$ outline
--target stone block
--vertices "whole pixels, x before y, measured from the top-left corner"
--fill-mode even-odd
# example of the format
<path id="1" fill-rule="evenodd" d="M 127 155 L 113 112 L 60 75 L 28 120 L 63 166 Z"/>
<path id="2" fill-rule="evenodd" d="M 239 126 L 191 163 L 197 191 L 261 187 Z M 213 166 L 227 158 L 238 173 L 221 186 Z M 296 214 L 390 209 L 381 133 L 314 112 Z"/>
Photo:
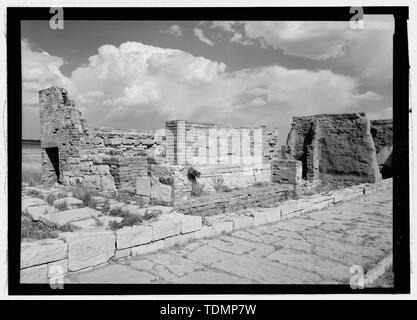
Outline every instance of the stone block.
<path id="1" fill-rule="evenodd" d="M 95 219 L 91 218 L 87 219 L 73 222 L 71 224 L 82 229 L 85 229 L 95 227 L 97 226 L 97 222 Z"/>
<path id="2" fill-rule="evenodd" d="M 136 194 L 150 197 L 151 193 L 150 177 L 137 177 L 136 182 Z"/>
<path id="3" fill-rule="evenodd" d="M 313 207 L 305 201 L 295 200 L 290 200 L 283 203 L 279 206 L 280 212 L 281 210 L 281 218 L 287 219 L 285 218 L 290 215 L 296 213 L 294 212 L 299 212 L 303 211 L 305 212 L 309 210 L 313 210 Z"/>
<path id="4" fill-rule="evenodd" d="M 26 212 L 30 215 L 31 215 L 34 220 L 38 220 L 39 218 L 39 216 L 43 216 L 45 214 L 53 213 L 59 211 L 55 207 L 47 205 L 42 205 L 38 206 L 31 206 L 26 208 Z"/>
<path id="5" fill-rule="evenodd" d="M 213 237 L 214 235 L 212 226 L 202 226 L 202 228 L 195 232 L 189 234 L 192 235 L 192 239 L 200 239 Z"/>
<path id="6" fill-rule="evenodd" d="M 131 249 L 129 248 L 125 248 L 127 249 L 116 250 L 115 253 L 115 258 L 116 260 L 126 258 L 130 256 L 131 254 Z"/>
<path id="7" fill-rule="evenodd" d="M 153 229 L 153 241 L 154 241 L 177 235 L 181 233 L 181 229 L 182 223 L 180 218 L 178 217 L 165 217 L 161 216 L 161 218 L 157 221 L 152 223 L 151 225 Z M 169 215 L 164 215 L 167 216 Z"/>
<path id="8" fill-rule="evenodd" d="M 223 233 L 229 233 L 233 231 L 233 221 L 216 221 L 212 223 L 213 235 L 217 235 Z"/>
<path id="9" fill-rule="evenodd" d="M 151 226 L 134 226 L 132 227 L 125 227 L 116 231 L 116 245 L 117 249 L 123 249 L 140 245 L 148 243 L 153 240 L 153 230 Z"/>
<path id="10" fill-rule="evenodd" d="M 186 234 L 182 234 L 164 239 L 164 248 L 171 248 L 177 245 L 180 246 L 184 245 L 185 244 L 193 239 L 192 235 L 194 234 L 192 233 L 188 233 Z"/>
<path id="11" fill-rule="evenodd" d="M 67 223 L 88 219 L 92 217 L 97 217 L 101 213 L 94 209 L 87 207 L 82 208 L 74 209 L 69 210 L 61 211 L 43 215 L 39 217 L 41 220 L 48 224 L 53 223 L 51 224 L 63 225 Z"/>
<path id="12" fill-rule="evenodd" d="M 254 226 L 257 226 L 267 224 L 272 222 L 274 221 L 270 221 L 272 217 L 271 218 L 272 214 L 271 213 L 259 212 L 255 212 L 254 214 L 253 212 L 253 217 L 254 221 L 253 222 Z"/>
<path id="13" fill-rule="evenodd" d="M 237 216 L 235 217 L 231 217 L 230 220 L 233 221 L 233 230 L 237 230 L 245 228 L 253 227 L 254 223 L 254 218 L 250 216 Z"/>
<path id="14" fill-rule="evenodd" d="M 80 208 L 84 207 L 83 201 L 79 199 L 72 197 L 63 197 L 65 198 L 61 198 L 54 201 L 53 204 L 55 207 L 59 207 L 59 206 L 64 204 L 65 203 L 67 204 L 67 208 L 69 209 L 73 209 Z"/>
<path id="15" fill-rule="evenodd" d="M 348 188 L 343 189 L 337 190 L 332 193 L 332 195 L 334 199 L 334 203 L 336 203 L 353 199 L 359 196 L 364 193 L 354 189 Z"/>
<path id="16" fill-rule="evenodd" d="M 49 283 L 47 275 L 48 272 L 47 268 L 47 264 L 43 264 L 43 265 L 36 266 L 23 269 L 20 270 L 20 283 L 32 283 L 40 284 Z"/>
<path id="17" fill-rule="evenodd" d="M 171 204 L 173 200 L 172 197 L 172 186 L 163 184 L 161 183 L 156 183 L 152 185 L 151 192 L 151 199 L 152 199 L 158 203 L 165 204 Z"/>
<path id="18" fill-rule="evenodd" d="M 67 273 L 68 271 L 68 259 L 64 259 L 62 260 L 57 261 L 50 263 L 49 262 L 47 268 L 48 266 L 47 274 L 48 278 L 57 277 L 61 276 Z"/>
<path id="19" fill-rule="evenodd" d="M 61 234 L 61 237 L 64 238 L 68 245 L 68 271 L 75 271 L 102 264 L 106 262 L 114 256 L 115 252 L 115 242 L 116 238 L 114 233 L 110 231 L 101 231 L 103 232 L 77 233 L 76 232 Z"/>
<path id="20" fill-rule="evenodd" d="M 202 217 L 200 216 L 186 215 L 180 213 L 174 212 L 173 213 L 164 215 L 161 216 L 162 219 L 168 218 L 169 219 L 177 219 L 182 222 L 181 223 L 181 233 L 183 234 L 196 231 L 202 228 Z"/>
<path id="21" fill-rule="evenodd" d="M 132 256 L 133 256 L 150 253 L 153 252 L 164 249 L 164 241 L 162 240 L 158 240 L 160 241 L 157 241 L 142 245 L 134 247 L 131 248 L 131 252 Z"/>
<path id="22" fill-rule="evenodd" d="M 161 210 L 163 215 L 171 213 L 174 209 L 174 208 L 170 206 L 166 206 L 158 205 L 156 206 L 152 206 L 145 209 L 146 211 L 146 209 L 153 210 Z"/>
<path id="23" fill-rule="evenodd" d="M 22 243 L 21 248 L 21 268 L 26 268 L 32 266 L 39 265 L 63 259 L 67 257 L 67 246 L 64 242 L 57 239 L 50 239 L 46 240 L 43 240 L 32 243 Z"/>
<path id="24" fill-rule="evenodd" d="M 45 205 L 47 204 L 44 200 L 37 198 L 22 198 L 21 203 L 21 211 L 24 212 L 28 207 Z"/>

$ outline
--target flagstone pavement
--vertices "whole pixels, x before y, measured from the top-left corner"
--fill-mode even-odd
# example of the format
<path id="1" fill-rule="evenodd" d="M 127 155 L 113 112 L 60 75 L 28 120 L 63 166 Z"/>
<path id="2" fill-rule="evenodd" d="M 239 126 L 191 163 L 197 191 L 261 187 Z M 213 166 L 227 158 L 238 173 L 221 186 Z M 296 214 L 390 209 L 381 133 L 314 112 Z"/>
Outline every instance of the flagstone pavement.
<path id="1" fill-rule="evenodd" d="M 130 283 L 180 283 L 193 284 L 197 283 L 216 284 L 348 284 L 352 276 L 350 270 L 353 265 L 360 265 L 365 273 L 374 267 L 382 260 L 392 253 L 392 187 L 385 190 L 373 193 L 318 211 L 268 225 L 237 231 L 214 238 L 194 241 L 182 247 L 177 247 L 141 256 L 137 256 L 88 271 L 68 275 L 65 279 L 65 283 L 115 283 L 119 284 Z M 377 285 L 386 287 L 393 286 L 392 268 L 388 268 L 385 275 L 376 281 Z"/>

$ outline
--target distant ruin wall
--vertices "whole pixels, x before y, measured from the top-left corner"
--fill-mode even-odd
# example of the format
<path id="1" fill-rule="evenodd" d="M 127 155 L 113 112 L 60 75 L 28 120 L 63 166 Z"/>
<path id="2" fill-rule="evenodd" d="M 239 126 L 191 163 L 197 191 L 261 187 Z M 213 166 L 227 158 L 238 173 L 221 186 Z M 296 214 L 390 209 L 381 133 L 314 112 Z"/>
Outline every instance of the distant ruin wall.
<path id="1" fill-rule="evenodd" d="M 52 87 L 39 92 L 41 132 L 42 164 L 42 182 L 49 182 L 58 181 L 67 185 L 73 185 L 80 184 L 103 192 L 114 192 L 120 188 L 135 188 L 135 181 L 133 177 L 137 174 L 143 174 L 142 161 L 144 155 L 148 155 L 162 146 L 154 145 L 153 140 L 153 135 L 151 131 L 128 130 L 122 130 L 103 128 L 87 128 L 86 123 L 72 101 L 68 97 L 67 91 L 62 88 Z M 138 161 L 131 159 L 136 156 Z"/>
<path id="2" fill-rule="evenodd" d="M 287 142 L 293 158 L 302 162 L 303 178 L 309 180 L 336 181 L 343 181 L 355 183 L 366 182 L 374 182 L 381 179 L 381 175 L 378 169 L 375 148 L 370 129 L 371 126 L 369 121 L 364 113 L 352 113 L 348 114 L 327 114 L 304 117 L 294 117 L 292 128 L 287 138 Z"/>
<path id="3" fill-rule="evenodd" d="M 156 132 L 136 130 L 124 130 L 108 128 L 88 128 L 80 112 L 69 98 L 66 90 L 62 88 L 52 87 L 39 92 L 43 183 L 57 181 L 66 185 L 82 185 L 99 191 L 112 192 L 123 191 L 140 194 L 161 203 L 172 203 L 190 197 L 191 183 L 187 175 L 188 168 L 193 167 L 201 172 L 200 183 L 204 185 L 206 191 L 213 191 L 215 179 L 222 178 L 224 185 L 231 188 L 245 186 L 259 182 L 271 182 L 270 161 L 279 154 L 277 129 L 265 127 L 239 127 L 225 124 L 178 120 L 166 122 L 166 128 Z"/>
<path id="4" fill-rule="evenodd" d="M 169 163 L 178 164 L 225 165 L 230 164 L 234 165 L 247 164 L 243 162 L 244 157 L 251 158 L 250 162 L 261 163 L 265 161 L 270 161 L 279 154 L 280 150 L 278 146 L 278 129 L 264 126 L 254 127 L 248 127 L 236 126 L 228 124 L 179 120 L 166 121 L 166 128 L 170 133 L 167 137 L 167 156 Z"/>

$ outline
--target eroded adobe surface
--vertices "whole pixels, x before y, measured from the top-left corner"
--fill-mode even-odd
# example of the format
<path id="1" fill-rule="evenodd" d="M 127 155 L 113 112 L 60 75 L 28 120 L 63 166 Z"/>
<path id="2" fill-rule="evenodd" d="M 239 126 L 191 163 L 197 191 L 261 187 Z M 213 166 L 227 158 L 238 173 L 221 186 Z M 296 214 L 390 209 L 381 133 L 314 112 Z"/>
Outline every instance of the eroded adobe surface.
<path id="1" fill-rule="evenodd" d="M 385 119 L 383 120 L 371 120 L 371 133 L 374 141 L 376 153 L 377 160 L 381 173 L 384 178 L 392 177 L 392 168 L 393 146 L 393 123 L 392 119 Z"/>
<path id="2" fill-rule="evenodd" d="M 381 179 L 381 175 L 379 171 L 374 141 L 371 132 L 371 124 L 364 113 L 351 113 L 347 114 L 326 114 L 303 117 L 294 117 L 292 128 L 287 139 L 287 151 L 293 158 L 302 162 L 302 174 L 304 179 L 336 182 L 341 181 L 350 183 L 375 182 Z"/>

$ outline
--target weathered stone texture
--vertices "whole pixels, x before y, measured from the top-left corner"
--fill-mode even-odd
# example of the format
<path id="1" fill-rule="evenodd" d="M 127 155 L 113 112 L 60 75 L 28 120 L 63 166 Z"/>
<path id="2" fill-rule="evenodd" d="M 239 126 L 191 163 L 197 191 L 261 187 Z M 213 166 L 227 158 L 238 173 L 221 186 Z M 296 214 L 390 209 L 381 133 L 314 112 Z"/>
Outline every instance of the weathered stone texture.
<path id="1" fill-rule="evenodd" d="M 148 243 L 153 240 L 153 234 L 152 227 L 148 226 L 135 226 L 133 227 L 125 227 L 116 231 L 117 249 L 123 249 L 132 247 Z"/>
<path id="2" fill-rule="evenodd" d="M 291 146 L 291 151 L 294 158 L 301 161 L 303 165 L 303 178 L 310 180 L 339 181 L 344 181 L 357 183 L 364 182 L 374 182 L 380 180 L 381 176 L 378 169 L 374 144 L 370 130 L 370 123 L 364 113 L 353 113 L 351 114 L 341 114 L 319 115 L 304 117 L 294 117 L 293 125 L 287 139 L 287 145 Z"/>
<path id="3" fill-rule="evenodd" d="M 56 225 L 62 225 L 73 222 L 88 219 L 93 217 L 97 218 L 100 213 L 100 211 L 87 207 L 83 207 L 85 208 L 80 208 L 50 213 L 39 216 L 39 219 L 43 221 L 46 224 L 51 225 L 55 224 Z"/>
<path id="4" fill-rule="evenodd" d="M 393 122 L 392 118 L 387 120 L 371 120 L 371 133 L 374 141 L 377 161 L 382 175 L 385 178 L 392 177 L 392 173 L 393 143 Z"/>
<path id="5" fill-rule="evenodd" d="M 45 240 L 41 240 L 33 243 L 22 243 L 21 252 L 21 268 L 25 268 L 29 267 L 43 264 L 63 259 L 67 257 L 67 245 L 62 241 L 54 239 L 49 239 Z"/>
<path id="6" fill-rule="evenodd" d="M 32 283 L 37 284 L 48 283 L 47 271 L 47 266 L 48 265 L 44 264 L 42 265 L 36 266 L 23 269 L 20 270 L 20 283 Z"/>
<path id="7" fill-rule="evenodd" d="M 68 245 L 68 271 L 75 271 L 98 265 L 106 262 L 115 255 L 115 234 L 110 231 L 102 231 L 104 232 L 82 233 L 70 233 L 62 234 L 61 237 L 64 238 Z"/>
<path id="8" fill-rule="evenodd" d="M 291 184 L 298 185 L 302 182 L 302 165 L 301 161 L 295 160 L 278 159 L 272 161 L 271 165 L 272 177 L 272 182 L 277 183 Z"/>
<path id="9" fill-rule="evenodd" d="M 253 187 L 241 190 L 235 190 L 227 193 L 209 194 L 210 195 L 190 199 L 176 203 L 175 207 L 177 211 L 186 214 L 209 216 L 219 214 L 226 212 L 234 211 L 251 207 L 269 207 L 278 205 L 281 202 L 288 197 L 288 193 L 294 191 L 294 185 L 288 184 L 281 184 L 277 185 L 260 187 Z"/>
<path id="10" fill-rule="evenodd" d="M 153 133 L 149 131 L 112 129 L 104 128 L 88 128 L 80 112 L 69 98 L 66 89 L 52 87 L 39 92 L 40 115 L 41 125 L 41 137 L 43 181 L 58 181 L 70 185 L 82 184 L 91 188 L 107 192 L 114 192 L 118 189 L 126 189 L 134 191 L 136 187 L 136 178 L 147 174 L 147 163 L 146 156 L 153 155 L 154 148 L 161 147 L 154 139 Z"/>

